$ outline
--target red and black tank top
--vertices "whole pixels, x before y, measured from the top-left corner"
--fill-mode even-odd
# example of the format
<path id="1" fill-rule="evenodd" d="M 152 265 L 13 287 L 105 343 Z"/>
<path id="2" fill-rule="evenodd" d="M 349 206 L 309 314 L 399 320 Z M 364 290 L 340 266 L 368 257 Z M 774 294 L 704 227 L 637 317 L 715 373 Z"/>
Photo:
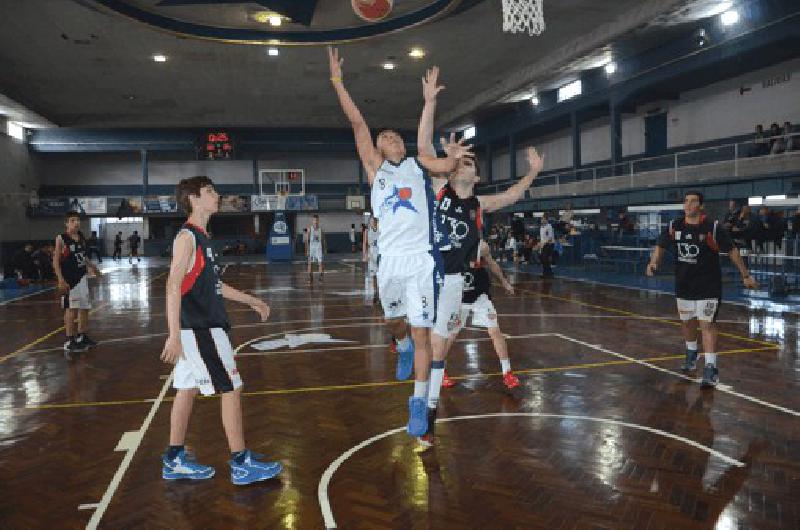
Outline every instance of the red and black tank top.
<path id="1" fill-rule="evenodd" d="M 184 278 L 181 287 L 181 329 L 197 329 L 220 328 L 228 330 L 230 326 L 222 295 L 222 284 L 214 251 L 207 233 L 202 229 L 188 222 L 182 228 L 193 235 L 194 245 L 194 260 L 191 268 Z"/>

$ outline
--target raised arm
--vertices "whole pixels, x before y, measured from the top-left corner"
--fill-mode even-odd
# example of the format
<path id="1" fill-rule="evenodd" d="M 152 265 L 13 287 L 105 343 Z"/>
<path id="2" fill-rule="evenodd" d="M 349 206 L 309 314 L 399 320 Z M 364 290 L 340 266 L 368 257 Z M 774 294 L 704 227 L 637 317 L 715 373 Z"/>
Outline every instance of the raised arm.
<path id="1" fill-rule="evenodd" d="M 343 111 L 350 122 L 354 132 L 357 150 L 362 163 L 367 171 L 368 180 L 371 185 L 382 159 L 373 142 L 368 125 L 343 84 L 342 73 L 343 59 L 339 58 L 338 49 L 328 46 L 330 74 L 330 79 L 336 92 Z"/>
<path id="2" fill-rule="evenodd" d="M 434 122 L 437 95 L 446 87 L 438 85 L 438 79 L 439 69 L 437 65 L 426 71 L 426 75 L 422 79 L 422 85 L 424 104 L 419 124 L 417 141 L 418 153 L 420 155 L 435 157 L 436 153 L 433 142 Z"/>
<path id="3" fill-rule="evenodd" d="M 482 208 L 485 212 L 489 212 L 498 210 L 515 203 L 523 197 L 526 190 L 532 186 L 534 180 L 541 170 L 543 166 L 543 159 L 533 147 L 528 147 L 526 151 L 529 169 L 526 175 L 516 183 L 501 193 L 490 195 L 478 196 Z"/>
<path id="4" fill-rule="evenodd" d="M 434 173 L 442 173 L 446 174 L 451 172 L 455 169 L 460 158 L 471 158 L 474 156 L 472 152 L 472 146 L 465 144 L 463 138 L 456 142 L 454 134 L 451 134 L 449 142 L 446 142 L 444 138 L 439 139 L 447 156 L 446 158 L 437 158 L 435 154 L 433 156 L 427 155 L 422 155 L 418 156 L 419 163 L 428 171 Z"/>

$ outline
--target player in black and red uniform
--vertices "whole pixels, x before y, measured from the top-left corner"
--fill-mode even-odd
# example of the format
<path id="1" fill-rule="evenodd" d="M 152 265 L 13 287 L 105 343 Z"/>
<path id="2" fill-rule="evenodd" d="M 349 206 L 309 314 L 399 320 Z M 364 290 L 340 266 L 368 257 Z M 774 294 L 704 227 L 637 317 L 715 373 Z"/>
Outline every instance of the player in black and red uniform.
<path id="1" fill-rule="evenodd" d="M 197 463 L 185 450 L 184 441 L 194 398 L 199 391 L 204 395 L 221 394 L 222 421 L 231 451 L 231 481 L 238 486 L 275 477 L 283 470 L 279 462 L 261 462 L 245 446 L 240 398 L 242 381 L 235 363 L 233 350 L 228 335 L 230 326 L 223 298 L 249 305 L 265 322 L 271 310 L 265 302 L 228 286 L 221 281 L 217 262 L 206 228 L 210 216 L 218 211 L 219 197 L 209 177 L 199 176 L 180 181 L 176 193 L 179 204 L 189 213 L 189 218 L 175 239 L 169 277 L 167 281 L 167 314 L 169 333 L 161 359 L 175 365 L 173 385 L 177 390 L 171 413 L 170 444 L 162 459 L 162 477 L 167 480 L 184 479 L 208 479 L 214 475 L 214 468 Z"/>
<path id="2" fill-rule="evenodd" d="M 87 277 L 88 271 L 95 275 L 100 275 L 99 269 L 88 260 L 86 241 L 80 230 L 80 215 L 76 212 L 69 212 L 65 217 L 66 231 L 56 237 L 53 258 L 53 268 L 58 281 L 58 291 L 62 294 L 61 301 L 62 307 L 65 311 L 64 321 L 67 340 L 64 345 L 65 357 L 70 361 L 75 353 L 82 352 L 97 343 L 87 336 L 88 322 L 88 314 L 91 307 Z M 75 321 L 77 317 L 78 322 L 76 334 Z"/>
<path id="3" fill-rule="evenodd" d="M 701 332 L 704 351 L 704 365 L 702 386 L 711 387 L 718 383 L 718 369 L 716 364 L 717 327 L 715 323 L 721 302 L 722 290 L 722 278 L 719 253 L 726 252 L 740 273 L 745 287 L 751 289 L 758 288 L 757 283 L 750 275 L 728 232 L 716 221 L 708 219 L 703 213 L 703 193 L 691 191 L 686 193 L 684 199 L 684 217 L 672 221 L 660 237 L 646 270 L 647 276 L 653 276 L 663 258 L 664 250 L 670 248 L 675 256 L 676 293 L 678 310 L 686 343 L 686 354 L 682 369 L 687 372 L 695 369 L 698 355 L 698 321 Z"/>

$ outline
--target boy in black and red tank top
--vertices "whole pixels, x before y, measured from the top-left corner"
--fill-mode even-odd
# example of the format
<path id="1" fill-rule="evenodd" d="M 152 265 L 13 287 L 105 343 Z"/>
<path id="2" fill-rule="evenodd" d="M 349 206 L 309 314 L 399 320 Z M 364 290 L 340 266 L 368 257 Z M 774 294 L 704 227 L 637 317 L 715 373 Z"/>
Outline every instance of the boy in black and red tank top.
<path id="1" fill-rule="evenodd" d="M 283 466 L 277 462 L 261 462 L 245 447 L 240 399 L 242 381 L 235 364 L 234 353 L 228 335 L 230 326 L 223 298 L 249 305 L 265 322 L 271 309 L 265 302 L 231 287 L 221 282 L 219 268 L 206 228 L 210 216 L 218 211 L 219 196 L 208 177 L 199 176 L 180 181 L 176 193 L 178 202 L 189 214 L 189 218 L 175 239 L 167 287 L 167 313 L 169 336 L 160 359 L 175 365 L 173 384 L 177 391 L 172 410 L 169 447 L 162 458 L 162 477 L 167 480 L 184 479 L 208 479 L 214 475 L 214 468 L 197 463 L 185 450 L 184 441 L 194 398 L 199 391 L 204 395 L 220 394 L 223 423 L 231 452 L 231 481 L 237 486 L 273 478 L 281 472 Z"/>
<path id="2" fill-rule="evenodd" d="M 97 343 L 87 336 L 88 322 L 88 314 L 91 307 L 87 277 L 87 272 L 99 277 L 100 271 L 88 260 L 86 241 L 80 230 L 80 215 L 76 212 L 68 212 L 65 217 L 65 232 L 56 237 L 53 258 L 53 269 L 58 281 L 58 290 L 61 295 L 61 304 L 65 312 L 64 321 L 67 340 L 64 345 L 65 357 L 71 361 L 75 354 L 84 351 Z M 78 319 L 77 334 L 75 323 Z"/>
<path id="3" fill-rule="evenodd" d="M 744 286 L 749 289 L 758 288 L 757 283 L 750 275 L 727 230 L 716 221 L 709 220 L 703 213 L 703 193 L 691 191 L 685 194 L 683 206 L 685 217 L 671 221 L 659 239 L 646 270 L 647 276 L 653 276 L 661 261 L 665 249 L 670 248 L 675 256 L 676 293 L 678 310 L 686 343 L 686 354 L 682 368 L 686 373 L 695 369 L 698 355 L 698 323 L 701 332 L 704 351 L 704 365 L 701 386 L 712 387 L 718 383 L 718 369 L 716 363 L 716 351 L 717 333 L 716 321 L 722 296 L 722 277 L 719 252 L 728 252 L 731 260 L 740 272 Z"/>

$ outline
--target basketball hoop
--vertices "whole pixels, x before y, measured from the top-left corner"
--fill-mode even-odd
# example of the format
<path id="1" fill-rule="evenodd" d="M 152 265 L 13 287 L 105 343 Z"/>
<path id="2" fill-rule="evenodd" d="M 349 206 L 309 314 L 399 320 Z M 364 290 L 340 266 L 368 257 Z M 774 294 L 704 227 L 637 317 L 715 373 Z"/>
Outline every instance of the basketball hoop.
<path id="1" fill-rule="evenodd" d="M 545 23 L 543 13 L 543 0 L 502 0 L 503 14 L 503 31 L 508 32 L 515 33 L 527 31 L 529 35 L 540 35 L 545 29 Z"/>

